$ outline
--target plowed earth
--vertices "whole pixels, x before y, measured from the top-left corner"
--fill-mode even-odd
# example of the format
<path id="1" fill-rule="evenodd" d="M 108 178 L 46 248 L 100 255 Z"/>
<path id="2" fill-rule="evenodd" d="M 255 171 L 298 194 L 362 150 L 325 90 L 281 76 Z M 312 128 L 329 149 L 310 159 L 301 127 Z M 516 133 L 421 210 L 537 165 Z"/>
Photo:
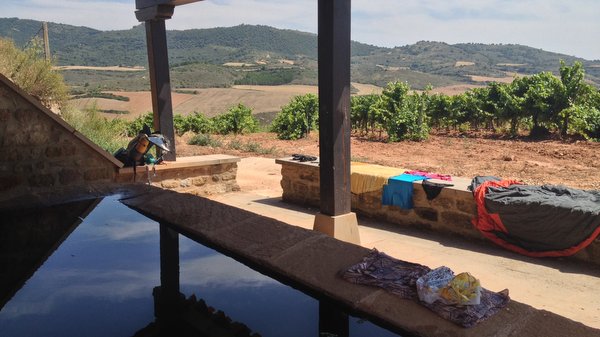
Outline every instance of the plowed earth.
<path id="1" fill-rule="evenodd" d="M 532 141 L 524 137 L 517 139 L 502 139 L 492 135 L 483 135 L 437 134 L 422 142 L 414 142 L 408 141 L 393 143 L 371 140 L 360 137 L 351 137 L 351 160 L 409 169 L 421 170 L 470 178 L 479 175 L 491 175 L 509 179 L 516 179 L 528 184 L 536 185 L 549 184 L 560 184 L 579 189 L 600 189 L 600 143 L 596 143 L 579 140 L 544 140 Z M 239 136 L 213 136 L 223 144 L 218 147 L 196 146 L 186 144 L 191 135 L 185 135 L 177 140 L 177 156 L 223 153 L 244 157 L 284 157 L 296 153 L 319 156 L 318 135 L 313 133 L 306 139 L 291 141 L 278 140 L 274 133 L 258 133 Z M 234 147 L 254 148 L 249 152 L 232 149 L 230 144 L 235 138 Z M 256 172 L 256 179 L 261 179 L 260 172 Z"/>

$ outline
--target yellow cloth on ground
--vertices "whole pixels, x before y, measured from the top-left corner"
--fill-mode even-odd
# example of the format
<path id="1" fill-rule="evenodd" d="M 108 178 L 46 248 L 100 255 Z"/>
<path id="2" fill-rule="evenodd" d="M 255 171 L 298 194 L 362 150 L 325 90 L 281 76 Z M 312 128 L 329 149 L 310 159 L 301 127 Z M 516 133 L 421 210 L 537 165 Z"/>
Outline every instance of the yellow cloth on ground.
<path id="1" fill-rule="evenodd" d="M 404 173 L 405 169 L 357 162 L 351 162 L 351 193 L 358 194 L 375 191 L 381 189 L 387 182 L 389 178 Z"/>

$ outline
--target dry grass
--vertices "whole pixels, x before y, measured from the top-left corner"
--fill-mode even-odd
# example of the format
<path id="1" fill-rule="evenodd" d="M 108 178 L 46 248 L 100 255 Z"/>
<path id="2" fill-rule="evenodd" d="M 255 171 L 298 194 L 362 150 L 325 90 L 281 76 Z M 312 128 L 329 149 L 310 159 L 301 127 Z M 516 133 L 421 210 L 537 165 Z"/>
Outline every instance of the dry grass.
<path id="1" fill-rule="evenodd" d="M 461 94 L 471 89 L 484 87 L 486 86 L 481 85 L 459 84 L 457 85 L 453 85 L 436 88 L 435 88 L 430 92 L 435 93 L 439 93 L 451 96 Z"/>
<path id="2" fill-rule="evenodd" d="M 457 67 L 472 66 L 476 64 L 474 62 L 466 61 L 456 61 L 454 67 Z"/>
<path id="3" fill-rule="evenodd" d="M 197 94 L 178 93 L 172 92 L 173 107 L 174 113 L 187 115 L 196 111 L 211 117 L 222 113 L 232 106 L 242 103 L 252 108 L 255 113 L 272 112 L 279 111 L 281 107 L 289 102 L 293 96 L 317 92 L 317 88 L 309 86 L 293 86 L 261 87 L 243 86 L 245 87 L 227 88 L 193 89 L 185 89 L 197 92 Z M 131 120 L 147 112 L 152 110 L 150 91 L 143 92 L 113 92 L 118 95 L 129 97 L 129 102 L 106 99 L 90 98 L 72 100 L 73 105 L 78 108 L 89 108 L 95 103 L 100 110 L 120 110 L 131 112 L 125 115 L 118 115 L 119 118 Z M 109 118 L 118 117 L 113 114 L 104 114 Z"/>
<path id="4" fill-rule="evenodd" d="M 251 67 L 256 65 L 254 64 L 249 63 L 231 62 L 226 62 L 228 63 L 224 63 L 223 66 L 228 67 Z"/>
<path id="5" fill-rule="evenodd" d="M 125 72 L 134 71 L 144 71 L 146 68 L 139 66 L 132 67 L 110 66 L 58 66 L 53 69 L 62 70 L 85 70 L 108 71 L 121 71 Z"/>
<path id="6" fill-rule="evenodd" d="M 471 75 L 471 80 L 475 82 L 491 82 L 506 83 L 510 83 L 513 81 L 514 77 L 493 77 L 483 76 Z"/>
<path id="7" fill-rule="evenodd" d="M 231 107 L 240 103 L 250 107 L 257 114 L 278 112 L 282 106 L 288 104 L 293 97 L 310 93 L 317 94 L 319 87 L 306 85 L 255 86 L 249 85 L 242 85 L 231 88 L 215 88 L 203 89 L 185 88 L 190 92 L 195 92 L 197 94 L 173 92 L 172 96 L 174 113 L 187 115 L 197 111 L 209 117 L 219 115 Z M 90 108 L 95 104 L 99 110 L 108 110 L 129 111 L 129 114 L 116 114 L 104 113 L 103 115 L 109 119 L 118 118 L 131 120 L 152 110 L 150 91 L 140 92 L 110 92 L 117 95 L 128 97 L 129 101 L 122 101 L 100 98 L 86 98 L 71 100 L 73 106 L 80 109 Z M 453 85 L 444 87 L 435 88 L 432 92 L 450 95 L 455 95 L 480 86 L 476 85 Z M 381 94 L 382 88 L 374 85 L 357 83 L 352 82 L 352 86 L 356 89 L 355 95 Z"/>

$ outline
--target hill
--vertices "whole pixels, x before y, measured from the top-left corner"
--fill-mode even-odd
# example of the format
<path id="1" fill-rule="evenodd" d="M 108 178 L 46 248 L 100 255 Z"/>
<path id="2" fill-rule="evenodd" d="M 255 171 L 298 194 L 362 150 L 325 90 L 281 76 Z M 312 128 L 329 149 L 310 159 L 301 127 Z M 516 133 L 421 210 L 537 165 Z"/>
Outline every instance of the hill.
<path id="1" fill-rule="evenodd" d="M 543 50 L 521 45 L 509 44 L 458 44 L 452 45 L 441 42 L 420 41 L 414 44 L 382 51 L 378 50 L 366 56 L 354 56 L 355 72 L 362 68 L 369 69 L 373 75 L 388 72 L 387 78 L 393 78 L 395 73 L 401 74 L 407 71 L 425 73 L 431 76 L 444 77 L 451 81 L 468 82 L 474 83 L 494 79 L 511 78 L 515 75 L 530 75 L 544 71 L 549 71 L 558 75 L 560 59 L 570 64 L 576 61 L 583 62 L 588 79 L 598 87 L 600 83 L 600 61 L 590 61 L 567 55 L 549 52 Z"/>
<path id="2" fill-rule="evenodd" d="M 295 59 L 304 57 L 312 59 L 317 59 L 317 42 L 316 35 L 292 30 L 285 30 L 264 26 L 241 25 L 233 27 L 171 31 L 167 33 L 171 65 L 197 62 L 219 64 L 234 60 L 238 62 L 249 62 L 263 58 Z M 135 26 L 128 30 L 100 31 L 85 27 L 78 27 L 62 24 L 48 23 L 50 46 L 60 65 L 108 66 L 115 65 L 135 66 L 146 65 L 146 53 L 145 30 L 142 24 Z M 1 18 L 0 23 L 0 36 L 11 38 L 18 45 L 22 46 L 28 43 L 32 37 L 39 33 L 41 22 L 14 18 Z M 353 41 L 353 53 L 358 56 L 365 55 L 381 48 Z"/>
<path id="3" fill-rule="evenodd" d="M 234 84 L 317 84 L 317 36 L 314 34 L 265 26 L 241 25 L 233 27 L 168 31 L 169 54 L 174 88 L 228 87 Z M 568 63 L 578 60 L 584 64 L 588 80 L 600 87 L 600 61 L 591 61 L 520 45 L 454 44 L 422 41 L 415 44 L 393 48 L 385 48 L 352 41 L 352 81 L 383 86 L 388 82 L 397 80 L 406 81 L 414 88 L 420 89 L 431 83 L 435 87 L 459 84 L 479 84 L 483 81 L 510 79 L 514 74 L 528 75 L 543 71 L 557 73 L 561 58 Z M 50 48 L 59 65 L 96 66 L 147 66 L 145 31 L 141 24 L 126 30 L 104 31 L 49 22 Z M 64 71 L 65 79 L 75 87 L 99 87 L 117 90 L 141 90 L 147 88 L 146 72 L 138 72 L 134 75 L 121 72 L 78 69 Z M 0 18 L 0 36 L 13 39 L 17 45 L 24 46 L 40 32 L 41 22 L 14 18 Z"/>

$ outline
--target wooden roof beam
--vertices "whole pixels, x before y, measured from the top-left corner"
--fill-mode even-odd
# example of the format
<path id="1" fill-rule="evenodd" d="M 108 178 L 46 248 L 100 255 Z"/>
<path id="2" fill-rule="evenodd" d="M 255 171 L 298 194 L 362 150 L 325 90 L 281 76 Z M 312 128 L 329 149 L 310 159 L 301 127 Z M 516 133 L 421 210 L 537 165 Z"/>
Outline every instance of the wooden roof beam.
<path id="1" fill-rule="evenodd" d="M 195 2 L 202 1 L 203 0 L 136 0 L 136 9 L 135 14 L 138 21 L 144 21 L 161 19 L 163 20 L 170 19 L 173 15 L 174 11 L 174 7 L 177 6 Z"/>
<path id="2" fill-rule="evenodd" d="M 173 6 L 177 6 L 195 2 L 202 1 L 203 0 L 136 0 L 136 9 L 141 9 L 156 6 L 162 5 Z"/>

